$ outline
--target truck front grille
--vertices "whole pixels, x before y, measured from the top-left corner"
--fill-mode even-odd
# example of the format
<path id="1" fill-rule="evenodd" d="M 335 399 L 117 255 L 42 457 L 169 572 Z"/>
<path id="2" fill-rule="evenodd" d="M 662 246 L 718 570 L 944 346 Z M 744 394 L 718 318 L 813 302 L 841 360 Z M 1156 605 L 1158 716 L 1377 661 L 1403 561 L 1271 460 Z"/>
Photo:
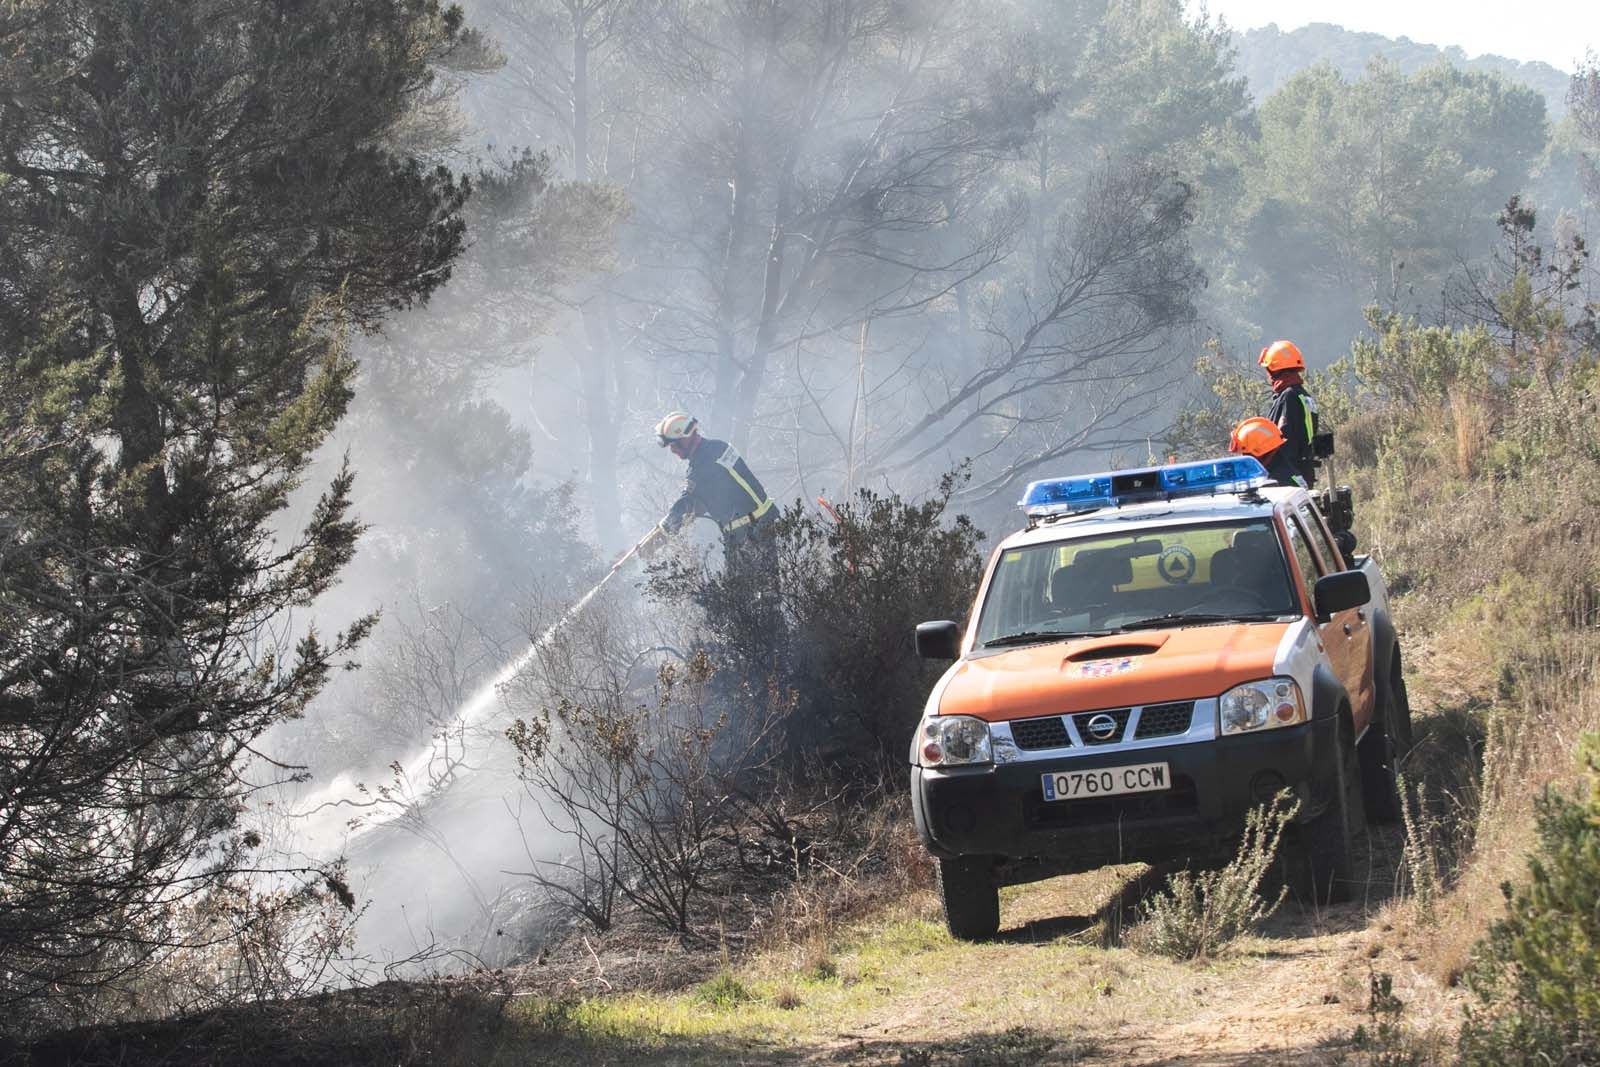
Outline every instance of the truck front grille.
<path id="1" fill-rule="evenodd" d="M 1183 734 L 1189 730 L 1194 708 L 1194 701 L 1144 706 L 1135 735 L 1135 740 Z"/>
<path id="2" fill-rule="evenodd" d="M 1087 746 L 1113 744 L 1123 740 L 1129 718 L 1131 714 L 1131 707 L 1111 710 L 1079 713 L 1072 716 L 1079 736 Z M 1108 716 L 1115 720 L 1114 729 L 1104 737 L 1097 737 L 1090 727 L 1090 723 L 1103 716 Z"/>
<path id="3" fill-rule="evenodd" d="M 1012 721 L 1010 725 L 1013 739 L 1019 749 L 1030 750 L 1070 747 L 1071 741 L 1061 716 L 1045 717 Z"/>

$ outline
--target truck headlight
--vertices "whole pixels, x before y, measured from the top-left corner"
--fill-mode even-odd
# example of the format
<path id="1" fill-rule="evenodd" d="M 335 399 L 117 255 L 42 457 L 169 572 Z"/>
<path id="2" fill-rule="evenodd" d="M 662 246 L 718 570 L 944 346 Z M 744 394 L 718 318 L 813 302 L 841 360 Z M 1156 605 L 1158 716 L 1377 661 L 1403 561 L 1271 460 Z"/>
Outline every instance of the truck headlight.
<path id="1" fill-rule="evenodd" d="M 963 716 L 932 716 L 923 720 L 918 751 L 921 764 L 927 767 L 992 763 L 991 735 L 988 724 L 980 719 Z"/>
<path id="2" fill-rule="evenodd" d="M 1223 735 L 1294 725 L 1306 721 L 1305 706 L 1298 685 L 1293 679 L 1280 677 L 1241 684 L 1224 693 L 1219 700 L 1219 731 Z"/>

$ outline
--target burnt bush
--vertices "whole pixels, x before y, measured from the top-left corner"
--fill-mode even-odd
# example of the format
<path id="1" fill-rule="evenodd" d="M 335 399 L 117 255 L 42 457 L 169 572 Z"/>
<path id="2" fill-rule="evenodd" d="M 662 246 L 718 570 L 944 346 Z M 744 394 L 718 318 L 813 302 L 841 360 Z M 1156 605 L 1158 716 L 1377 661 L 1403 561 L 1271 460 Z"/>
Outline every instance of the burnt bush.
<path id="1" fill-rule="evenodd" d="M 963 617 L 982 574 L 981 533 L 966 515 L 950 515 L 951 497 L 961 478 L 953 473 L 942 480 L 938 492 L 920 503 L 862 488 L 848 501 L 824 510 L 796 503 L 770 529 L 768 544 L 741 557 L 746 562 L 714 572 L 691 563 L 669 562 L 655 568 L 651 591 L 658 600 L 695 603 L 703 615 L 695 643 L 735 679 L 776 679 L 798 699 L 786 736 L 790 753 L 803 767 L 822 767 L 860 784 L 901 767 L 927 693 L 943 667 L 917 658 L 913 630 L 922 620 Z"/>
<path id="2" fill-rule="evenodd" d="M 967 517 L 949 515 L 954 475 L 926 502 L 865 491 L 834 508 L 785 510 L 760 543 L 736 548 L 731 566 L 709 568 L 680 545 L 680 554 L 652 566 L 648 591 L 667 610 L 655 614 L 621 602 L 598 603 L 538 647 L 534 661 L 512 687 L 527 712 L 508 729 L 520 778 L 537 814 L 530 841 L 558 843 L 554 854 L 530 852 L 529 878 L 567 917 L 600 934 L 637 920 L 689 942 L 701 942 L 713 927 L 722 938 L 777 900 L 791 910 L 834 893 L 816 871 L 858 870 L 861 864 L 903 867 L 883 860 L 884 843 L 905 826 L 881 815 L 885 792 L 903 796 L 904 762 L 916 721 L 941 665 L 924 663 L 914 652 L 915 623 L 962 614 L 981 576 L 980 533 Z M 880 825 L 862 856 L 860 829 Z"/>
<path id="3" fill-rule="evenodd" d="M 780 729 L 791 704 L 772 686 L 764 694 L 748 693 L 735 712 L 708 692 L 717 669 L 701 654 L 682 664 L 662 665 L 649 703 L 638 702 L 630 689 L 561 700 L 556 707 L 514 722 L 506 732 L 518 756 L 518 776 L 549 826 L 566 844 L 562 857 L 537 863 L 529 878 L 564 910 L 600 933 L 610 929 L 627 905 L 664 931 L 695 936 L 711 899 L 764 872 L 752 858 L 795 849 L 796 833 L 779 805 L 768 738 Z"/>

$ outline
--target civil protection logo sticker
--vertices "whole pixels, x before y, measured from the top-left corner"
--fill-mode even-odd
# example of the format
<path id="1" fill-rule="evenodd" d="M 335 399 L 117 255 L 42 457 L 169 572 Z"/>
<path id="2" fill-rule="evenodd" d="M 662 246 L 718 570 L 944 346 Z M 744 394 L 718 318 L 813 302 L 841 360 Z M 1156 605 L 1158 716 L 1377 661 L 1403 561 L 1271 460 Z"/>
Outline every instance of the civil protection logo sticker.
<path id="1" fill-rule="evenodd" d="M 1080 677 L 1092 678 L 1109 676 L 1129 671 L 1135 666 L 1133 657 L 1125 657 L 1117 659 L 1096 660 L 1083 663 L 1080 667 Z"/>
<path id="2" fill-rule="evenodd" d="M 1158 558 L 1157 567 L 1160 577 L 1169 584 L 1187 584 L 1195 576 L 1197 561 L 1193 551 L 1181 544 L 1175 544 L 1167 547 Z"/>

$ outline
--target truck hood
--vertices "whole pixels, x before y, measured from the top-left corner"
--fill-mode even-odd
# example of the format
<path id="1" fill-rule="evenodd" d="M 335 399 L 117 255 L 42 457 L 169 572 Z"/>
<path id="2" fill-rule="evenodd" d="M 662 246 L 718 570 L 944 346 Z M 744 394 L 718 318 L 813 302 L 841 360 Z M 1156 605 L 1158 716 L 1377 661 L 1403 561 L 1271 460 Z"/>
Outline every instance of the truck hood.
<path id="1" fill-rule="evenodd" d="M 953 665 L 940 698 L 939 713 L 966 715 L 992 721 L 1212 697 L 1239 683 L 1272 676 L 1277 647 L 1290 623 L 1252 622 L 1120 634 L 1061 643 L 1043 643 L 992 653 L 982 653 Z"/>

